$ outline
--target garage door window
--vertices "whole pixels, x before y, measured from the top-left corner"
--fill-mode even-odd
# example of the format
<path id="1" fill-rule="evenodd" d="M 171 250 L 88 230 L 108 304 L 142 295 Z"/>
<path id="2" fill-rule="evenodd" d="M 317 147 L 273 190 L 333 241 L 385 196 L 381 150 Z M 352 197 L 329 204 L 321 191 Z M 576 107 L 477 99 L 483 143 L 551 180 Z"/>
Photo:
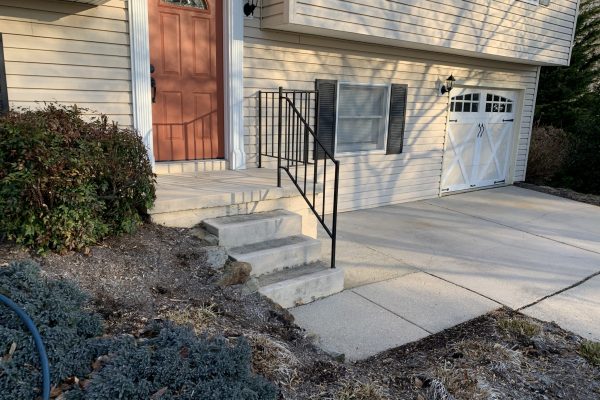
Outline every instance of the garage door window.
<path id="1" fill-rule="evenodd" d="M 468 94 L 460 95 L 452 97 L 450 107 L 451 112 L 479 112 L 479 103 L 480 97 L 479 93 L 470 93 Z"/>
<path id="2" fill-rule="evenodd" d="M 513 101 L 502 96 L 496 95 L 489 92 L 486 96 L 486 102 L 485 111 L 495 113 L 511 113 L 513 109 Z"/>
<path id="3" fill-rule="evenodd" d="M 374 151 L 385 151 L 389 101 L 389 85 L 365 85 L 346 83 L 339 83 L 337 126 L 336 152 L 341 153 Z"/>

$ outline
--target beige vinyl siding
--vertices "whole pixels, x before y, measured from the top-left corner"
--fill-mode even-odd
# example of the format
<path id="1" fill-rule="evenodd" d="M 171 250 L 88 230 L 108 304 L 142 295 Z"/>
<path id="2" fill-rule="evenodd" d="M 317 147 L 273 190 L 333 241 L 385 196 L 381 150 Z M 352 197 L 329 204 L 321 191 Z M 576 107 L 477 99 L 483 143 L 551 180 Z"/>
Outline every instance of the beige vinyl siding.
<path id="1" fill-rule="evenodd" d="M 49 0 L 0 0 L 0 31 L 3 35 L 9 98 L 12 107 L 36 107 L 42 102 L 56 102 L 67 105 L 76 104 L 87 109 L 86 114 L 106 113 L 112 119 L 124 125 L 132 126 L 132 107 L 127 2 L 123 0 L 110 0 L 99 6 L 72 2 Z"/>
<path id="2" fill-rule="evenodd" d="M 552 0 L 548 6 L 541 6 L 518 0 L 478 0 L 466 1 L 444 0 L 424 0 L 417 2 L 406 0 L 374 0 L 366 2 L 357 0 L 264 0 L 264 7 L 267 14 L 261 23 L 263 28 L 280 29 L 340 38 L 467 55 L 478 53 L 480 57 L 549 65 L 567 65 L 569 61 L 578 2 L 574 0 Z"/>
<path id="3" fill-rule="evenodd" d="M 523 109 L 515 145 L 517 152 L 513 167 L 515 181 L 524 180 L 538 70 L 536 66 L 470 58 L 452 55 L 346 41 L 302 34 L 284 33 L 259 29 L 259 18 L 246 19 L 244 56 L 245 132 L 245 147 L 249 167 L 256 166 L 257 156 L 257 90 L 275 90 L 279 86 L 291 89 L 313 89 L 316 78 L 361 83 L 399 83 L 408 84 L 406 127 L 403 153 L 394 155 L 374 154 L 361 154 L 338 157 L 341 163 L 339 208 L 343 211 L 377 206 L 438 196 L 446 131 L 448 96 L 438 96 L 440 83 L 451 73 L 456 77 L 458 84 L 502 88 L 517 88 L 522 95 Z M 333 194 L 332 187 L 327 186 L 328 192 Z"/>

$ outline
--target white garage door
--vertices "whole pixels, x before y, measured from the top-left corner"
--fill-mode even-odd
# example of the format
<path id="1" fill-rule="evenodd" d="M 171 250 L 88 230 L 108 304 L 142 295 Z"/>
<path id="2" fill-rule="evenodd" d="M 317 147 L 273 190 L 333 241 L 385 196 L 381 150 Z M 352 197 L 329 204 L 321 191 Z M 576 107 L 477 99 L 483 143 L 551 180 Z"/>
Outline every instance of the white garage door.
<path id="1" fill-rule="evenodd" d="M 443 193 L 474 188 L 504 184 L 508 176 L 513 144 L 514 119 L 516 106 L 516 92 L 485 90 L 463 89 L 455 89 L 451 98 L 449 119 L 444 157 L 441 189 Z"/>

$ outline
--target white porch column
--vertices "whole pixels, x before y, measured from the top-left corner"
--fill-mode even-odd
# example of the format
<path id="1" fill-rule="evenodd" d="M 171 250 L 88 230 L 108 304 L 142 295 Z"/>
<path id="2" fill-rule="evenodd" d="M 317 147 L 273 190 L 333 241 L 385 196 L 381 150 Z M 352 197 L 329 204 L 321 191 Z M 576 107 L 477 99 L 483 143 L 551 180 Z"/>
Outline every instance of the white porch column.
<path id="1" fill-rule="evenodd" d="M 153 168 L 155 163 L 153 152 L 152 127 L 152 110 L 150 76 L 149 34 L 148 19 L 148 7 L 147 0 L 129 0 L 128 5 L 130 40 L 132 97 L 133 103 L 133 121 L 134 127 L 142 137 L 147 149 L 149 158 Z"/>
<path id="2" fill-rule="evenodd" d="M 244 100 L 243 85 L 243 52 L 244 30 L 243 1 L 238 0 L 223 0 L 224 12 L 224 88 L 225 109 L 224 113 L 225 153 L 231 169 L 246 169 L 246 156 L 244 148 L 243 105 Z"/>

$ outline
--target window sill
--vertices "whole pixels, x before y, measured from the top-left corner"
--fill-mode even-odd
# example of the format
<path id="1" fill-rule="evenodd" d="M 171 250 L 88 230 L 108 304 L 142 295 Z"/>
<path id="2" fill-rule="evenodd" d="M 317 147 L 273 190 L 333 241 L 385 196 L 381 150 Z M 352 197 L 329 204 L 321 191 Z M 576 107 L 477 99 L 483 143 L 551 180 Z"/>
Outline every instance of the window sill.
<path id="1" fill-rule="evenodd" d="M 335 157 L 343 158 L 354 157 L 352 156 L 371 155 L 385 155 L 387 150 L 383 150 L 379 149 L 381 150 L 368 150 L 351 152 L 347 152 L 335 153 Z"/>

